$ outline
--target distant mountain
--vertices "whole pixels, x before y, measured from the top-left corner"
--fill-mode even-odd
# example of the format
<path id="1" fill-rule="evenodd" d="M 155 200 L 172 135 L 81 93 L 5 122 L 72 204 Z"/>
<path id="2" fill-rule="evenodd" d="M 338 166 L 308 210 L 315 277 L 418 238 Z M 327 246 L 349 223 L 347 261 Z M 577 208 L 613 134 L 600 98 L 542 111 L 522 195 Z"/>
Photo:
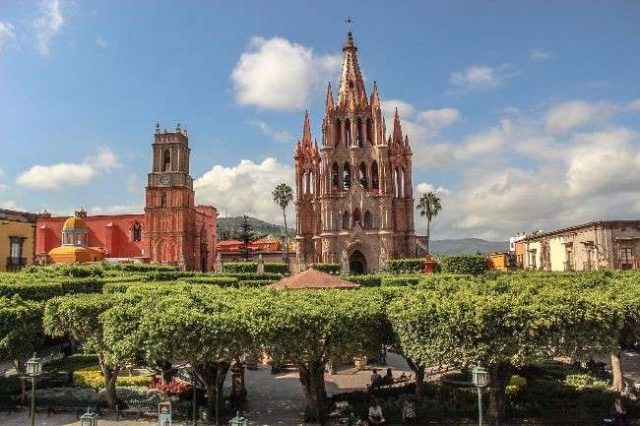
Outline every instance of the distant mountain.
<path id="1" fill-rule="evenodd" d="M 486 254 L 497 252 L 509 251 L 509 244 L 507 241 L 501 242 L 491 241 L 475 238 L 465 238 L 461 239 L 452 239 L 434 240 L 430 241 L 430 253 L 443 255 L 464 254 L 468 254 L 472 255 L 477 253 Z"/>
<path id="2" fill-rule="evenodd" d="M 217 239 L 220 240 L 235 239 L 237 235 L 240 232 L 243 219 L 242 215 L 237 217 L 219 217 L 217 223 Z M 252 217 L 248 217 L 248 222 L 256 238 L 260 238 L 268 235 L 281 236 L 283 227 L 284 226 L 272 224 L 262 220 Z M 289 228 L 289 234 L 291 235 L 293 231 Z"/>
<path id="3" fill-rule="evenodd" d="M 502 242 L 488 241 L 476 238 L 465 238 L 461 239 L 454 239 L 432 240 L 430 243 L 430 250 L 432 254 L 448 255 L 457 254 L 485 254 L 506 251 L 510 248 L 507 241 Z M 241 228 L 243 217 L 239 216 L 237 217 L 219 217 L 217 229 L 218 233 L 217 238 L 219 240 L 235 239 Z M 283 226 L 274 224 L 252 217 L 247 218 L 256 239 L 269 235 L 280 236 L 282 233 Z M 294 229 L 289 228 L 289 236 L 294 236 Z M 420 241 L 424 242 L 424 237 L 418 237 Z M 295 218 L 290 219 L 295 221 Z"/>

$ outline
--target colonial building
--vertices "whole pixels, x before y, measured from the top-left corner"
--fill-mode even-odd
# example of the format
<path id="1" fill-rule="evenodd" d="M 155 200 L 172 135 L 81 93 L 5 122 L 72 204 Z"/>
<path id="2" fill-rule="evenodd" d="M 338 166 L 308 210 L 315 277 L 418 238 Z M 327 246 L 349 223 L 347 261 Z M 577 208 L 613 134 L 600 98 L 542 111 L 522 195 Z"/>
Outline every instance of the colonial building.
<path id="1" fill-rule="evenodd" d="M 515 243 L 517 253 L 523 253 L 522 260 L 523 269 L 553 271 L 583 271 L 605 269 L 640 269 L 640 220 L 618 220 L 593 222 L 549 232 L 539 232 Z"/>
<path id="2" fill-rule="evenodd" d="M 96 257 L 70 256 L 77 246 L 102 251 L 106 260 L 137 260 L 173 264 L 182 269 L 208 271 L 214 270 L 216 253 L 216 232 L 217 210 L 211 206 L 194 205 L 193 180 L 189 173 L 189 161 L 190 151 L 186 129 L 182 130 L 179 124 L 174 132 L 161 131 L 157 125 L 152 150 L 152 169 L 148 176 L 146 191 L 145 214 L 108 215 L 88 216 L 82 210 L 71 218 L 42 215 L 37 220 L 36 253 L 43 262 L 59 262 L 70 263 L 100 260 Z M 69 226 L 70 222 L 81 224 L 76 229 L 86 238 L 79 244 L 74 244 L 80 240 L 64 239 L 71 231 Z"/>
<path id="3" fill-rule="evenodd" d="M 10 210 L 0 209 L 0 271 L 17 271 L 25 266 L 33 264 L 35 251 L 35 231 L 36 215 L 34 214 Z"/>
<path id="4" fill-rule="evenodd" d="M 334 102 L 331 85 L 328 85 L 320 146 L 312 139 L 309 116 L 305 114 L 302 137 L 295 149 L 297 236 L 297 257 L 299 268 L 315 263 L 341 263 L 343 271 L 355 273 L 374 272 L 384 269 L 387 260 L 415 256 L 416 242 L 413 219 L 412 168 L 412 154 L 407 135 L 403 135 L 399 114 L 395 111 L 391 134 L 387 135 L 377 84 L 374 83 L 371 97 L 367 95 L 358 62 L 357 48 L 349 31 L 343 49 L 343 64 L 337 98 Z"/>

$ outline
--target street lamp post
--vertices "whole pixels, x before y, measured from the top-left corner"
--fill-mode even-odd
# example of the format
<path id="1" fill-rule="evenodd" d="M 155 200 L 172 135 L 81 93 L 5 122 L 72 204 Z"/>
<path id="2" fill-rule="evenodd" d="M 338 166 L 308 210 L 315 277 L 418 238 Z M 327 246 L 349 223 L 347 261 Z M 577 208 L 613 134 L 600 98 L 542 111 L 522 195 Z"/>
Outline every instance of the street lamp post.
<path id="1" fill-rule="evenodd" d="M 36 377 L 40 375 L 42 371 L 42 360 L 36 356 L 35 352 L 32 357 L 26 363 L 26 371 L 27 375 L 31 377 L 32 382 L 31 403 L 31 425 L 35 426 L 35 403 Z"/>
<path id="2" fill-rule="evenodd" d="M 80 426 L 96 426 L 98 425 L 97 418 L 97 414 L 93 412 L 88 408 L 86 413 L 81 416 L 80 421 Z"/>
<path id="3" fill-rule="evenodd" d="M 477 390 L 478 400 L 478 425 L 481 426 L 483 425 L 482 396 L 482 389 L 488 385 L 489 381 L 489 375 L 488 371 L 484 367 L 477 366 L 472 369 L 472 383 L 476 386 Z"/>

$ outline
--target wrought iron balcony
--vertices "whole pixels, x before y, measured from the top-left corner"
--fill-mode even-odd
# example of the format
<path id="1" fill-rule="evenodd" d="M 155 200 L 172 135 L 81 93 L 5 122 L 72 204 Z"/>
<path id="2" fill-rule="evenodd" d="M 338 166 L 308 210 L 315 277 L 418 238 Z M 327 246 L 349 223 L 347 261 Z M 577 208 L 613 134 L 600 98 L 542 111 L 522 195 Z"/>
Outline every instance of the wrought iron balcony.
<path id="1" fill-rule="evenodd" d="M 20 270 L 25 266 L 27 265 L 27 259 L 25 258 L 8 257 L 7 259 L 6 266 L 6 270 L 10 272 L 16 272 Z"/>

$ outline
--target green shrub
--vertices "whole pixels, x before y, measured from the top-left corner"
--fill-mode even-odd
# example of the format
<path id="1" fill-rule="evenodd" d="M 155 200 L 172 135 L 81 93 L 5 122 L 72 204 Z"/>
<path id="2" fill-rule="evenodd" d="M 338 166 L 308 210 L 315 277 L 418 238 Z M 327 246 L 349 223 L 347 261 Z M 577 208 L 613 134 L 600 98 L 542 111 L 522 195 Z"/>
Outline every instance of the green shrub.
<path id="1" fill-rule="evenodd" d="M 381 280 L 381 286 L 403 286 L 416 285 L 420 282 L 420 278 L 415 276 L 383 276 Z"/>
<path id="2" fill-rule="evenodd" d="M 223 264 L 223 268 L 225 273 L 229 272 L 232 273 L 257 273 L 257 262 L 228 262 Z"/>
<path id="3" fill-rule="evenodd" d="M 127 407 L 152 407 L 156 408 L 158 404 L 162 399 L 162 395 L 160 391 L 156 389 L 151 389 L 144 386 L 116 386 L 116 394 L 119 399 L 125 403 Z M 101 389 L 97 394 L 96 398 L 99 404 L 103 406 L 106 405 L 106 389 Z"/>
<path id="4" fill-rule="evenodd" d="M 17 376 L 10 376 L 6 377 L 4 376 L 0 376 L 0 400 L 7 396 L 11 396 L 16 395 L 21 393 L 21 379 Z"/>
<path id="5" fill-rule="evenodd" d="M 271 284 L 275 282 L 274 280 L 241 280 L 237 283 L 240 288 L 244 288 L 248 287 L 257 288 L 266 286 Z"/>
<path id="6" fill-rule="evenodd" d="M 97 394 L 95 390 L 89 388 L 67 387 L 58 387 L 60 388 L 37 389 L 35 395 L 36 405 L 42 407 L 52 406 L 53 407 L 67 407 L 71 408 L 88 407 L 94 407 L 97 401 Z M 30 400 L 30 392 L 28 392 L 28 397 Z"/>
<path id="7" fill-rule="evenodd" d="M 360 285 L 363 287 L 381 287 L 382 275 L 350 275 L 348 276 L 344 276 L 343 278 L 349 281 Z"/>
<path id="8" fill-rule="evenodd" d="M 227 277 L 231 277 L 235 278 L 240 281 L 245 280 L 280 280 L 283 276 L 282 274 L 272 273 L 267 273 L 259 274 L 254 272 L 252 273 L 225 273 L 215 276 Z"/>
<path id="9" fill-rule="evenodd" d="M 0 285 L 0 296 L 11 298 L 14 294 L 25 300 L 44 301 L 57 296 L 61 296 L 64 294 L 62 287 L 59 283 L 4 283 Z"/>
<path id="10" fill-rule="evenodd" d="M 387 262 L 387 266 L 386 271 L 394 273 L 402 273 L 421 272 L 424 270 L 425 258 L 413 258 L 411 259 L 401 259 L 391 260 Z"/>
<path id="11" fill-rule="evenodd" d="M 606 381 L 600 380 L 590 375 L 586 374 L 570 374 L 566 376 L 565 383 L 575 388 L 581 389 L 584 388 L 591 388 L 604 390 L 608 388 L 608 385 Z"/>
<path id="12" fill-rule="evenodd" d="M 440 259 L 440 264 L 441 272 L 453 274 L 464 274 L 479 275 L 483 273 L 487 270 L 487 261 L 485 256 L 459 255 L 449 256 Z"/>
<path id="13" fill-rule="evenodd" d="M 264 265 L 264 272 L 267 273 L 271 273 L 282 274 L 284 275 L 289 273 L 289 265 L 285 263 L 279 262 L 266 262 Z"/>
<path id="14" fill-rule="evenodd" d="M 122 293 L 126 293 L 129 288 L 135 286 L 140 285 L 140 282 L 135 282 L 123 283 L 119 282 L 117 283 L 107 283 L 103 285 L 103 293 L 107 294 Z"/>
<path id="15" fill-rule="evenodd" d="M 174 266 L 154 263 L 150 264 L 138 263 L 121 262 L 121 263 L 103 263 L 103 269 L 107 271 L 137 272 L 167 271 L 175 271 L 178 269 Z"/>
<path id="16" fill-rule="evenodd" d="M 237 286 L 239 281 L 237 277 L 226 276 L 206 275 L 197 276 L 186 278 L 180 281 L 192 284 L 204 284 L 217 285 L 223 287 L 233 287 Z"/>
<path id="17" fill-rule="evenodd" d="M 341 268 L 340 264 L 334 263 L 318 263 L 313 265 L 313 269 L 315 269 L 319 271 L 331 274 L 337 275 L 341 272 Z"/>
<path id="18" fill-rule="evenodd" d="M 519 395 L 523 392 L 527 385 L 527 380 L 523 377 L 515 374 L 511 376 L 511 377 L 505 389 L 506 394 L 511 397 Z"/>
<path id="19" fill-rule="evenodd" d="M 58 359 L 48 362 L 43 365 L 43 371 L 54 372 L 62 371 L 73 372 L 77 370 L 89 368 L 99 369 L 98 362 L 98 356 L 94 354 L 75 354 L 64 358 Z"/>

